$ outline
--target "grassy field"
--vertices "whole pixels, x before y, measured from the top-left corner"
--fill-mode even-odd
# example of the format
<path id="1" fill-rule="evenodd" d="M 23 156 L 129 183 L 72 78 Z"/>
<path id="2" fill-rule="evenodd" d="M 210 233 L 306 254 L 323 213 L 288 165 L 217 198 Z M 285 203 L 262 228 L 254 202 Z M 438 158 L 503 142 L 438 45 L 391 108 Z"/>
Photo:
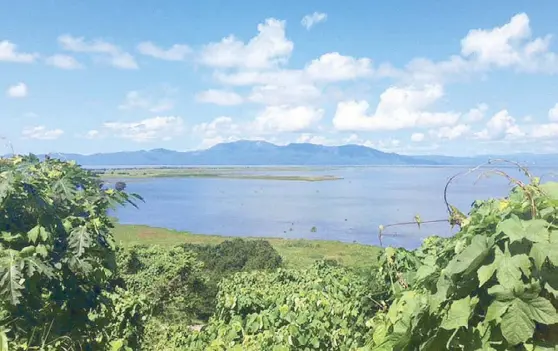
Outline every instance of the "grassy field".
<path id="1" fill-rule="evenodd" d="M 102 178 L 109 179 L 126 179 L 172 177 L 189 178 L 187 177 L 208 178 L 249 179 L 270 180 L 303 181 L 319 181 L 336 180 L 341 178 L 329 175 L 287 175 L 267 174 L 264 172 L 286 172 L 284 171 L 299 172 L 308 171 L 308 168 L 300 168 L 293 167 L 289 169 L 284 167 L 273 168 L 269 167 L 262 168 L 256 167 L 209 167 L 203 168 L 193 167 L 175 168 L 168 167 L 164 168 L 102 169 L 95 170 Z"/>
<path id="2" fill-rule="evenodd" d="M 346 266 L 358 268 L 365 268 L 376 264 L 376 257 L 381 248 L 373 246 L 333 241 L 296 239 L 262 238 L 269 241 L 282 256 L 287 266 L 291 268 L 302 268 L 307 267 L 317 260 L 322 259 L 334 259 Z M 114 233 L 117 244 L 124 246 L 136 244 L 143 244 L 167 246 L 172 246 L 184 243 L 201 244 L 217 244 L 232 237 L 186 233 L 167 229 L 136 225 L 126 225 L 116 224 Z M 263 239 L 261 238 L 244 238 L 248 239 Z"/>

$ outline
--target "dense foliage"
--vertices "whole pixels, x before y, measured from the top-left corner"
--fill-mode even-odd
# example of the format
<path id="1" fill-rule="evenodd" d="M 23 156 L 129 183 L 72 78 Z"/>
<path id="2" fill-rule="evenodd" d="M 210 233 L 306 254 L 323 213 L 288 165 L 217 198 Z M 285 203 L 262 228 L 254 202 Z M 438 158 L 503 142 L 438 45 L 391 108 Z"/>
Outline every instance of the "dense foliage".
<path id="1" fill-rule="evenodd" d="M 124 182 L 107 189 L 95 175 L 71 162 L 15 156 L 9 159 L 0 159 L 0 350 L 403 350 L 555 350 L 558 346 L 558 183 L 542 183 L 532 176 L 529 183 L 516 182 L 508 197 L 475 202 L 468 216 L 451 214 L 449 223 L 460 226 L 460 232 L 451 238 L 428 237 L 417 250 L 386 248 L 378 259 L 379 267 L 363 275 L 332 262 L 321 261 L 306 269 L 282 269 L 282 258 L 267 241 L 234 239 L 215 245 L 183 245 L 172 248 L 140 246 L 116 249 L 111 233 L 112 223 L 106 212 L 111 207 L 128 203 L 140 196 L 124 193 Z"/>
<path id="2" fill-rule="evenodd" d="M 539 184 L 538 178 L 531 178 L 529 185 L 518 182 L 507 198 L 475 202 L 469 216 L 456 236 L 446 239 L 434 237 L 426 239 L 420 249 L 413 251 L 385 249 L 383 265 L 380 274 L 387 275 L 391 285 L 397 286 L 393 291 L 394 301 L 386 310 L 375 315 L 370 322 L 373 332 L 368 348 L 372 350 L 534 350 L 554 350 L 558 343 L 558 299 L 558 183 Z"/>
<path id="3" fill-rule="evenodd" d="M 373 315 L 375 308 L 367 283 L 357 275 L 342 267 L 320 262 L 306 270 L 289 270 L 281 269 L 272 273 L 258 271 L 237 274 L 221 283 L 217 303 L 216 313 L 201 332 L 192 334 L 187 350 L 352 350 L 364 343 L 368 329 L 364 323 Z"/>
<path id="4" fill-rule="evenodd" d="M 110 291 L 108 283 L 115 271 L 114 244 L 110 230 L 112 226 L 106 214 L 110 206 L 131 202 L 127 193 L 113 189 L 105 189 L 97 178 L 74 163 L 50 159 L 41 162 L 33 155 L 0 160 L 0 338 L 4 347 L 10 345 L 10 349 L 27 349 L 33 347 L 44 349 L 60 349 L 64 347 L 91 349 L 101 349 L 108 346 L 110 342 L 126 344 L 129 340 L 119 340 L 123 336 L 116 330 L 101 330 L 95 318 L 105 319 L 110 315 L 115 317 L 114 306 L 120 299 L 113 296 L 120 291 Z M 109 327 L 113 321 L 104 320 L 102 324 Z M 102 311 L 108 307 L 112 312 Z"/>
<path id="5" fill-rule="evenodd" d="M 206 320 L 214 313 L 216 303 L 215 299 L 218 291 L 218 284 L 224 278 L 239 272 L 248 272 L 254 270 L 261 270 L 272 271 L 282 266 L 282 258 L 274 248 L 266 240 L 247 240 L 237 238 L 230 240 L 226 240 L 216 245 L 205 245 L 185 244 L 180 246 L 197 254 L 197 259 L 203 262 L 205 276 L 207 280 L 202 292 L 200 292 L 202 298 L 202 302 L 196 306 L 195 314 L 198 319 Z"/>

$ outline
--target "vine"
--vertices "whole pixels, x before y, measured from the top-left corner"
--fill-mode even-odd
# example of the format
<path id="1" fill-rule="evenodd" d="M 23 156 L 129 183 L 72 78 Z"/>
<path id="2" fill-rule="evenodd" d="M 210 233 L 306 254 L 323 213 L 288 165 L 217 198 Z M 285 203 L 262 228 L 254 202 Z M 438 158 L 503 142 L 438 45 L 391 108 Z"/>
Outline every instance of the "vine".
<path id="1" fill-rule="evenodd" d="M 447 202 L 447 190 L 451 182 L 458 177 L 479 170 L 480 166 L 450 178 L 445 188 L 444 196 L 449 214 L 448 223 L 460 225 L 460 231 L 451 238 L 432 237 L 425 239 L 421 247 L 414 251 L 386 248 L 382 255 L 380 272 L 388 275 L 392 294 L 388 298 L 391 302 L 390 307 L 376 314 L 369 322 L 372 329 L 371 339 L 364 349 L 383 350 L 507 350 L 511 349 L 530 350 L 554 349 L 558 344 L 558 269 L 558 183 L 549 182 L 541 184 L 540 179 L 531 175 L 526 168 L 509 161 L 497 160 L 515 165 L 525 174 L 529 182 L 522 182 L 499 170 L 491 169 L 480 175 L 495 174 L 506 177 L 514 186 L 507 198 L 474 202 L 468 217 L 463 215 Z M 405 275 L 407 279 L 404 284 L 395 278 Z"/>

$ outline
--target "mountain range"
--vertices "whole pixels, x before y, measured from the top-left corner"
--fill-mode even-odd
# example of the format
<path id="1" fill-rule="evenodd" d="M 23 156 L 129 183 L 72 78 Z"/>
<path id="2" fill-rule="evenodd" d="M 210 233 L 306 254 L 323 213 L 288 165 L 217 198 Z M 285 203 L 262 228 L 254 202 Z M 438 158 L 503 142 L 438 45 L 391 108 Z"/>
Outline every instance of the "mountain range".
<path id="1" fill-rule="evenodd" d="M 219 144 L 204 150 L 182 152 L 165 149 L 159 149 L 105 153 L 100 153 L 88 155 L 74 154 L 50 154 L 52 156 L 75 161 L 81 165 L 90 166 L 116 166 L 163 165 L 167 166 L 190 165 L 477 165 L 494 158 L 502 158 L 528 164 L 534 164 L 542 166 L 553 166 L 558 164 L 558 154 L 523 154 L 501 155 L 488 155 L 469 157 L 462 157 L 431 155 L 403 155 L 395 153 L 386 153 L 373 148 L 359 145 L 326 146 L 307 143 L 293 143 L 282 146 L 262 141 L 238 141 Z"/>

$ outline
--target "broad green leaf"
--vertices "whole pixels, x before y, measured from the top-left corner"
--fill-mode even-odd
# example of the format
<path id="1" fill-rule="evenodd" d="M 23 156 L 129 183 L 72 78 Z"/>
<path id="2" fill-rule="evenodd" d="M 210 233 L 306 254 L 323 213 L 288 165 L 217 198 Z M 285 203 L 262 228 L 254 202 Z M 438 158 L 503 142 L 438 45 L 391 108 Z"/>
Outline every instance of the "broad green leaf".
<path id="1" fill-rule="evenodd" d="M 445 270 L 446 274 L 452 275 L 461 273 L 465 271 L 475 271 L 488 254 L 493 241 L 485 236 L 477 235 L 479 236 L 474 236 L 469 246 L 467 247 L 449 263 Z"/>
<path id="2" fill-rule="evenodd" d="M 492 295 L 493 296 L 499 301 L 509 301 L 514 299 L 515 297 L 513 290 L 505 288 L 504 286 L 500 285 L 496 285 L 491 287 L 487 290 L 488 294 Z"/>
<path id="3" fill-rule="evenodd" d="M 92 239 L 90 234 L 88 231 L 87 227 L 83 226 L 79 226 L 72 231 L 69 237 L 69 245 L 72 250 L 77 257 L 81 256 L 85 251 L 85 249 L 89 247 L 92 243 Z"/>
<path id="4" fill-rule="evenodd" d="M 497 232 L 502 232 L 510 238 L 510 242 L 520 241 L 524 239 L 527 239 L 532 242 L 549 242 L 549 237 L 548 222 L 542 219 L 536 219 L 525 221 L 514 215 L 509 218 L 499 223 L 497 227 Z"/>
<path id="5" fill-rule="evenodd" d="M 442 321 L 441 328 L 448 330 L 452 330 L 461 327 L 467 327 L 470 314 L 475 305 L 471 303 L 471 298 L 468 296 L 464 298 L 453 302 L 447 314 Z"/>
<path id="6" fill-rule="evenodd" d="M 534 320 L 542 324 L 550 325 L 553 324 L 558 323 L 558 315 L 554 307 L 551 302 L 543 297 L 539 296 L 534 299 L 527 301 L 526 302 L 530 312 L 530 317 Z"/>
<path id="7" fill-rule="evenodd" d="M 498 263 L 495 261 L 490 264 L 482 266 L 481 266 L 477 272 L 477 274 L 479 282 L 479 287 L 482 287 L 485 283 L 491 279 L 494 274 L 496 270 L 497 266 Z"/>
<path id="8" fill-rule="evenodd" d="M 485 320 L 487 322 L 491 321 L 495 321 L 500 324 L 500 317 L 506 312 L 510 305 L 510 303 L 496 300 L 492 302 L 488 308 L 486 313 Z"/>
<path id="9" fill-rule="evenodd" d="M 540 270 L 547 258 L 553 265 L 558 266 L 558 231 L 552 231 L 550 235 L 550 242 L 546 242 L 534 243 L 529 254 L 533 259 L 538 269 Z"/>
<path id="10" fill-rule="evenodd" d="M 513 346 L 524 342 L 531 338 L 534 332 L 535 325 L 530 316 L 531 312 L 529 307 L 526 303 L 519 299 L 514 299 L 510 305 L 506 313 L 502 316 L 501 327 L 502 334 L 509 344 Z"/>
<path id="11" fill-rule="evenodd" d="M 23 287 L 20 282 L 22 278 L 21 269 L 21 265 L 13 251 L 10 251 L 8 255 L 2 258 L 0 265 L 0 294 L 14 305 L 18 305 L 22 296 L 21 291 Z"/>
<path id="12" fill-rule="evenodd" d="M 521 281 L 522 272 L 527 276 L 529 276 L 531 263 L 527 255 L 523 254 L 512 256 L 507 249 L 504 254 L 499 248 L 495 250 L 496 256 L 495 262 L 496 260 L 498 263 L 496 276 L 501 285 L 507 288 L 511 288 Z"/>

